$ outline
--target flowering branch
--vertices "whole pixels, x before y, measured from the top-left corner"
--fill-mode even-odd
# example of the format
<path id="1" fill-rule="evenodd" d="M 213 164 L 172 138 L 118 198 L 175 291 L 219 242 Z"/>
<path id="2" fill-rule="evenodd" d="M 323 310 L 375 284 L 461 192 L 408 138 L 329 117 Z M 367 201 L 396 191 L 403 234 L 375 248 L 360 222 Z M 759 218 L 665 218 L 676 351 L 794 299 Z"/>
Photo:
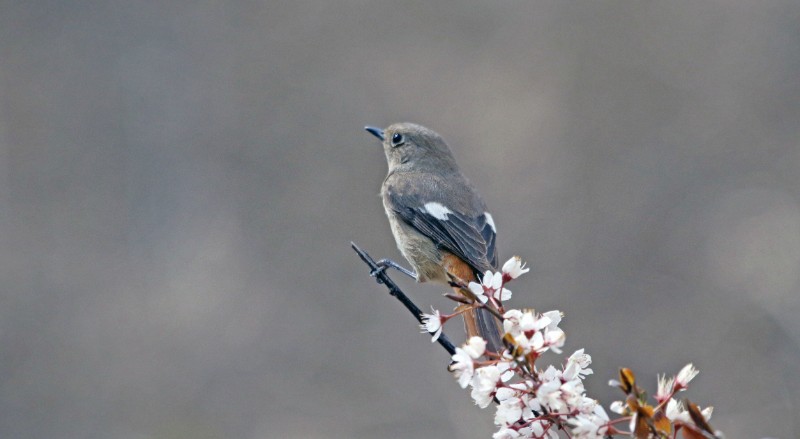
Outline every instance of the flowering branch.
<path id="1" fill-rule="evenodd" d="M 633 372 L 625 367 L 619 371 L 619 379 L 609 383 L 622 391 L 626 399 L 610 404 L 610 410 L 622 416 L 612 420 L 597 401 L 586 396 L 583 380 L 592 373 L 590 355 L 579 349 L 567 358 L 562 367 L 540 366 L 537 362 L 546 351 L 560 353 L 567 337 L 559 325 L 564 314 L 557 310 L 539 313 L 532 309 L 506 309 L 504 304 L 512 295 L 505 285 L 528 271 L 519 257 L 513 257 L 497 272 L 486 271 L 479 282 L 467 283 L 454 278 L 452 284 L 461 289 L 461 295 L 446 295 L 460 304 L 450 316 L 433 309 L 433 314 L 423 314 L 381 271 L 376 275 L 379 283 L 385 283 L 390 290 L 417 318 L 423 328 L 444 346 L 453 357 L 449 368 L 462 388 L 471 387 L 471 397 L 479 407 L 485 408 L 494 403 L 496 407 L 494 421 L 498 428 L 492 439 L 515 439 L 519 438 L 558 439 L 560 431 L 569 439 L 599 439 L 626 435 L 637 439 L 677 439 L 679 431 L 684 439 L 720 439 L 723 435 L 708 424 L 713 408 L 702 409 L 688 400 L 677 401 L 674 395 L 687 389 L 689 382 L 699 373 L 691 363 L 673 377 L 659 376 L 653 403 L 648 402 L 647 393 L 638 386 Z M 488 309 L 502 320 L 504 349 L 500 352 L 487 351 L 487 341 L 480 337 L 471 337 L 464 345 L 449 349 L 443 342 L 442 328 L 449 319 L 464 311 L 479 308 Z M 373 260 L 353 243 L 353 248 L 374 271 L 377 267 Z M 619 426 L 627 424 L 627 431 Z"/>

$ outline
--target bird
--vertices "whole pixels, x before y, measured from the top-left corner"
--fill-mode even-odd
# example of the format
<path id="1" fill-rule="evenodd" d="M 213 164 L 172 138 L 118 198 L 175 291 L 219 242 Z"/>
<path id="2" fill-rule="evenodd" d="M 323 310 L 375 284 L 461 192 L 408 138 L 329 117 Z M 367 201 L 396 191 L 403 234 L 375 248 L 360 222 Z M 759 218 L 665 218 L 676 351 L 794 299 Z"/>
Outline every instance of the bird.
<path id="1" fill-rule="evenodd" d="M 388 165 L 388 173 L 381 186 L 380 194 L 393 236 L 401 253 L 411 266 L 410 270 L 389 259 L 379 261 L 380 269 L 395 268 L 421 283 L 428 282 L 450 285 L 459 295 L 461 290 L 452 283 L 453 278 L 466 282 L 478 281 L 487 270 L 497 271 L 496 227 L 493 216 L 489 213 L 483 200 L 473 186 L 461 172 L 449 147 L 442 137 L 432 130 L 414 123 L 395 123 L 384 129 L 368 126 L 364 129 L 381 140 Z M 486 309 L 478 308 L 463 312 L 467 336 L 479 336 L 487 340 L 487 349 L 501 353 L 503 348 L 499 321 Z"/>

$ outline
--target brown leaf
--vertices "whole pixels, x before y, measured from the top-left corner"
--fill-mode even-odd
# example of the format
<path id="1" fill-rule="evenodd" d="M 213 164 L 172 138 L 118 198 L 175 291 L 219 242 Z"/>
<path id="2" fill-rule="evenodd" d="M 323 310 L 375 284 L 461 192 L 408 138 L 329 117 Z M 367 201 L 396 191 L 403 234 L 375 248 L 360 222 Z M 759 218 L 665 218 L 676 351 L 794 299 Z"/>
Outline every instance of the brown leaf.
<path id="1" fill-rule="evenodd" d="M 653 421 L 653 407 L 647 404 L 641 405 L 635 395 L 629 395 L 626 400 L 628 407 L 634 414 L 634 427 L 633 434 L 636 439 L 645 439 L 649 437 L 651 432 L 655 432 L 655 425 Z"/>
<path id="2" fill-rule="evenodd" d="M 681 429 L 682 435 L 685 439 L 708 439 L 703 434 L 695 430 L 691 426 L 686 425 Z"/>
<path id="3" fill-rule="evenodd" d="M 657 411 L 654 416 L 654 425 L 656 429 L 663 433 L 667 435 L 671 434 L 672 430 L 672 426 L 671 421 L 667 418 L 663 409 L 663 408 Z"/>
<path id="4" fill-rule="evenodd" d="M 633 436 L 637 439 L 648 439 L 651 430 L 645 417 L 641 416 L 638 411 L 634 416 L 634 425 Z"/>
<path id="5" fill-rule="evenodd" d="M 620 387 L 626 394 L 630 394 L 633 390 L 635 385 L 635 375 L 630 369 L 626 368 L 621 368 L 619 372 L 620 378 Z"/>
<path id="6" fill-rule="evenodd" d="M 713 428 L 709 425 L 698 406 L 687 399 L 685 401 L 690 416 L 697 427 L 713 436 L 714 436 L 714 432 Z"/>

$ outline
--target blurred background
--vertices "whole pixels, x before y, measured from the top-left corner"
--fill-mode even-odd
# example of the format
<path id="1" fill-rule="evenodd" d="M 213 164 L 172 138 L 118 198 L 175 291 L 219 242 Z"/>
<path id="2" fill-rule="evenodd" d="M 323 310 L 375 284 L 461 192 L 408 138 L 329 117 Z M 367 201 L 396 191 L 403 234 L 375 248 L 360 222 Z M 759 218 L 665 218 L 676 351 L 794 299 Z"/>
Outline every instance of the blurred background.
<path id="1" fill-rule="evenodd" d="M 691 361 L 702 371 L 685 397 L 716 408 L 711 423 L 732 438 L 800 438 L 800 147 L 800 8 L 797 1 L 553 1 L 433 2 L 334 0 L 267 1 L 80 2 L 4 0 L 0 5 L 0 432 L 2 438 L 346 438 L 491 437 L 493 412 L 479 410 L 445 370 L 449 358 L 423 335 L 403 308 L 373 281 L 348 244 L 355 241 L 376 257 L 399 258 L 377 194 L 387 168 L 380 146 L 362 127 L 410 120 L 431 127 L 447 139 L 464 171 L 484 195 L 498 224 L 500 260 L 519 253 L 533 270 L 513 285 L 513 305 L 564 311 L 568 354 L 584 346 L 595 361 L 588 391 L 607 405 L 620 395 L 606 384 L 620 366 L 633 367 L 642 383 L 654 391 L 658 372 L 674 373 Z M 447 307 L 441 289 L 394 276 L 421 306 Z"/>

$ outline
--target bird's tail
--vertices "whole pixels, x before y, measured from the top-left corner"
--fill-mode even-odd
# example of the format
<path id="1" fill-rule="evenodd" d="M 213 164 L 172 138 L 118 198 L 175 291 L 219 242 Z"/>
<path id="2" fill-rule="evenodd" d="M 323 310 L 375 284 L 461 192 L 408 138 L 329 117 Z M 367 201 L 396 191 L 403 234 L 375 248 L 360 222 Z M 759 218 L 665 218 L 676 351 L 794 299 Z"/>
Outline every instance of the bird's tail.
<path id="1" fill-rule="evenodd" d="M 467 310 L 463 315 L 468 337 L 479 336 L 487 341 L 487 350 L 494 352 L 500 353 L 505 349 L 501 338 L 500 321 L 486 309 Z"/>
<path id="2" fill-rule="evenodd" d="M 494 352 L 501 353 L 504 349 L 500 321 L 495 317 L 485 308 L 471 310 L 465 311 L 462 315 L 464 319 L 466 331 L 468 337 L 479 336 L 487 341 L 487 350 Z M 474 281 L 478 281 L 473 269 L 459 258 L 450 254 L 446 254 L 443 259 L 443 264 L 446 271 L 457 278 L 467 282 Z M 456 294 L 461 294 L 460 288 L 453 287 Z"/>

